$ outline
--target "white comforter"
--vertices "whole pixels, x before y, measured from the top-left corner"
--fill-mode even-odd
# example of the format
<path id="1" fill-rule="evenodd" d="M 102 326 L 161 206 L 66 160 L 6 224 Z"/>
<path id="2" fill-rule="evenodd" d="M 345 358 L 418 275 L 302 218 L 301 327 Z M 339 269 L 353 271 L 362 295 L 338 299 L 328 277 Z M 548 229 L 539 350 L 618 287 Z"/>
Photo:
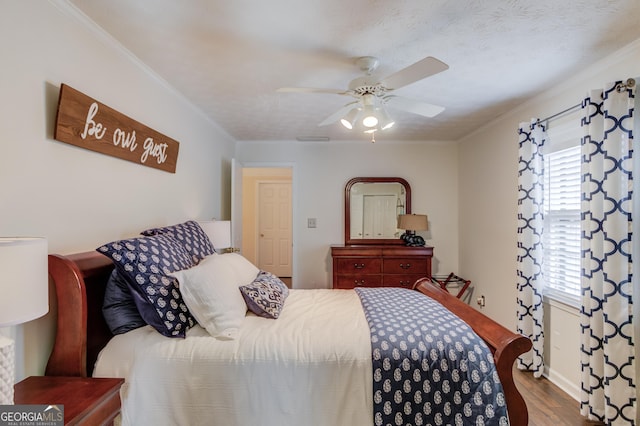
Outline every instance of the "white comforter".
<path id="1" fill-rule="evenodd" d="M 237 340 L 223 341 L 210 337 L 199 325 L 190 330 L 185 339 L 172 339 L 162 336 L 148 326 L 114 337 L 100 354 L 93 374 L 97 377 L 124 377 L 126 382 L 122 389 L 122 425 L 158 425 L 285 426 L 290 425 L 345 426 L 372 425 L 372 372 L 370 334 L 359 298 L 353 290 L 292 290 L 278 319 L 265 319 L 248 312 Z"/>

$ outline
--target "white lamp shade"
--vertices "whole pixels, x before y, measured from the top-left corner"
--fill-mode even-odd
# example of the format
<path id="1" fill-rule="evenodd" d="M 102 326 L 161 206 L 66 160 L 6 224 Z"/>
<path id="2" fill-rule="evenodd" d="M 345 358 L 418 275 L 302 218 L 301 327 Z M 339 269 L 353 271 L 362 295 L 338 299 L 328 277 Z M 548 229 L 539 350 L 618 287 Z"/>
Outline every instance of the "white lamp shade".
<path id="1" fill-rule="evenodd" d="M 231 246 L 231 221 L 201 221 L 203 222 L 198 222 L 205 232 L 211 241 L 215 249 L 218 250 L 232 247 Z"/>
<path id="2" fill-rule="evenodd" d="M 10 326 L 26 322 L 41 317 L 49 311 L 48 282 L 48 247 L 46 238 L 35 238 L 21 237 L 13 238 L 1 237 L 0 242 L 0 270 L 2 274 L 1 282 L 3 295 L 0 299 L 0 326 Z"/>

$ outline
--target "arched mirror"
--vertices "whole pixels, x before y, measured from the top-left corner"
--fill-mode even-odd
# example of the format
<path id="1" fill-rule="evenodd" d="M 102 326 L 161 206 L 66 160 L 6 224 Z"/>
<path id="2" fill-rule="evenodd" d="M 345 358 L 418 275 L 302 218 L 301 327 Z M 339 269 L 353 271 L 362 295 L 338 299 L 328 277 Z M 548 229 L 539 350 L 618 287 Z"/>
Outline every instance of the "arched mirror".
<path id="1" fill-rule="evenodd" d="M 411 214 L 411 189 L 407 181 L 398 177 L 358 177 L 350 180 L 345 187 L 345 245 L 370 244 L 405 244 L 399 237 L 404 231 L 397 229 L 397 219 L 399 214 Z"/>

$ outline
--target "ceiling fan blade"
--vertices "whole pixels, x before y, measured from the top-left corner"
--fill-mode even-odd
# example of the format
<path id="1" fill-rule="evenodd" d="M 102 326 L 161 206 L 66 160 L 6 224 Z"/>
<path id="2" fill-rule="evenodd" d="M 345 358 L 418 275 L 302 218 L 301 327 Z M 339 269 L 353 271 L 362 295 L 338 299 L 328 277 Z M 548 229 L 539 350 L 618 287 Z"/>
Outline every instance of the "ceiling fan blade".
<path id="1" fill-rule="evenodd" d="M 323 126 L 334 123 L 344 116 L 350 111 L 354 108 L 358 108 L 357 107 L 358 102 L 350 102 L 328 117 L 320 123 L 319 122 L 318 126 Z"/>
<path id="2" fill-rule="evenodd" d="M 385 97 L 385 100 L 388 105 L 393 108 L 402 110 L 427 117 L 434 117 L 446 109 L 444 107 L 431 104 L 403 97 L 393 96 L 394 95 Z"/>
<path id="3" fill-rule="evenodd" d="M 323 93 L 334 94 L 345 95 L 349 93 L 344 90 L 334 89 L 312 88 L 303 88 L 283 87 L 285 88 L 280 88 L 275 91 L 282 93 Z"/>
<path id="4" fill-rule="evenodd" d="M 383 79 L 380 83 L 388 89 L 393 90 L 408 85 L 417 81 L 441 72 L 446 70 L 450 67 L 443 62 L 433 57 L 427 57 Z"/>

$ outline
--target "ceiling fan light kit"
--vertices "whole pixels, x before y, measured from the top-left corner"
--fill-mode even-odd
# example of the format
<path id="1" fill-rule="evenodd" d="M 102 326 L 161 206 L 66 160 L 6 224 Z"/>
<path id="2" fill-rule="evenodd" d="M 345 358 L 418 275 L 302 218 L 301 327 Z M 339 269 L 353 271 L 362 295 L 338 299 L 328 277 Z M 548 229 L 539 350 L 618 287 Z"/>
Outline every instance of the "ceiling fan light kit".
<path id="1" fill-rule="evenodd" d="M 375 114 L 375 106 L 376 98 L 374 94 L 367 93 L 362 96 L 361 101 L 363 105 L 363 109 L 364 117 L 362 123 L 365 127 L 370 128 L 377 126 L 378 122 L 378 119 Z"/>
<path id="2" fill-rule="evenodd" d="M 360 109 L 356 107 L 356 108 L 351 109 L 342 119 L 340 119 L 341 124 L 346 128 L 350 130 L 352 130 L 360 114 Z"/>
<path id="3" fill-rule="evenodd" d="M 381 127 L 380 125 L 381 130 L 386 130 L 394 126 L 395 122 L 384 108 L 380 108 L 379 115 L 380 115 L 380 119 Z"/>
<path id="4" fill-rule="evenodd" d="M 348 84 L 348 90 L 307 88 L 279 88 L 279 92 L 327 93 L 352 96 L 356 100 L 345 105 L 318 125 L 322 126 L 338 121 L 346 128 L 353 131 L 357 123 L 365 127 L 364 133 L 373 134 L 377 131 L 391 128 L 395 123 L 386 110 L 386 104 L 396 109 L 405 111 L 431 118 L 443 111 L 443 107 L 401 97 L 390 94 L 395 90 L 448 69 L 448 65 L 434 57 L 427 57 L 384 78 L 380 79 L 373 76 L 379 64 L 378 58 L 370 56 L 365 56 L 356 59 L 356 64 L 365 75 L 354 79 Z"/>
<path id="5" fill-rule="evenodd" d="M 376 102 L 376 97 L 370 94 L 362 96 L 362 107 L 355 107 L 348 112 L 340 121 L 343 126 L 352 131 L 357 124 L 365 127 L 364 133 L 370 133 L 373 131 L 390 129 L 395 123 L 387 111 L 383 106 L 375 106 Z M 360 116 L 363 116 L 362 120 L 359 120 Z"/>
<path id="6" fill-rule="evenodd" d="M 378 122 L 378 118 L 375 115 L 375 113 L 373 107 L 365 107 L 365 115 L 362 121 L 362 124 L 366 127 L 371 128 L 377 126 Z"/>

